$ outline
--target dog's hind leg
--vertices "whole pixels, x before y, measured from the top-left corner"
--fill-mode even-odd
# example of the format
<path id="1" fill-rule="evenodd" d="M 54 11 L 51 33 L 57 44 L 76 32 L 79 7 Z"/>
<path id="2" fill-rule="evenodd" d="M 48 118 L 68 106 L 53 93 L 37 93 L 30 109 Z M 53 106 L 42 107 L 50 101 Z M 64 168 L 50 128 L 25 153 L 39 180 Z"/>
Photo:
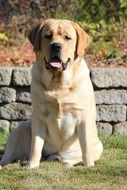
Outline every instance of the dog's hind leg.
<path id="1" fill-rule="evenodd" d="M 7 142 L 6 149 L 5 147 L 5 152 L 0 162 L 0 165 L 3 166 L 8 165 L 6 164 L 12 163 L 19 160 L 21 161 L 28 160 L 30 151 L 31 135 L 31 122 L 29 121 L 23 121 L 25 122 L 21 122 L 17 128 L 13 130 Z"/>

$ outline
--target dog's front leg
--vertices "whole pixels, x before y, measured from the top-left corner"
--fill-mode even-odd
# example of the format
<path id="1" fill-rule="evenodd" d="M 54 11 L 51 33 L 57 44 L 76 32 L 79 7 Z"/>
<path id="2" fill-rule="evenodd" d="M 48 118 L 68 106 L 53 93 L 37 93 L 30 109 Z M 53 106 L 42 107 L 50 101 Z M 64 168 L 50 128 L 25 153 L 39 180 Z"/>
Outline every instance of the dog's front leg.
<path id="1" fill-rule="evenodd" d="M 82 121 L 80 125 L 79 127 L 78 125 L 78 135 L 81 148 L 82 154 L 82 158 L 84 165 L 84 166 L 89 167 L 95 166 L 94 165 L 94 159 L 93 152 L 92 141 L 91 137 L 92 139 L 91 132 L 92 129 L 89 122 L 88 124 L 86 121 Z"/>
<path id="2" fill-rule="evenodd" d="M 42 123 L 37 120 L 33 115 L 32 117 L 32 125 L 31 130 L 32 134 L 31 147 L 30 158 L 29 156 L 28 167 L 30 168 L 34 168 L 38 167 L 40 162 L 42 151 L 42 150 L 44 143 L 45 136 L 46 132 L 45 134 L 45 129 L 43 125 L 42 127 Z"/>

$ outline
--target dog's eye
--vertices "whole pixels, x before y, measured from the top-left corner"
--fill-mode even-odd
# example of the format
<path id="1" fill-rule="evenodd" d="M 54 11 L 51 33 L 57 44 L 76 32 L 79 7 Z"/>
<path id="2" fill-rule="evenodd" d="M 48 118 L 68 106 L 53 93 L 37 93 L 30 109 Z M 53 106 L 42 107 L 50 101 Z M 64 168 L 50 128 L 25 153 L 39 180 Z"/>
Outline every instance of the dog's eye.
<path id="1" fill-rule="evenodd" d="M 65 38 L 67 40 L 71 40 L 72 38 L 70 36 L 66 35 Z"/>
<path id="2" fill-rule="evenodd" d="M 50 39 L 52 39 L 52 34 L 51 33 L 47 33 L 46 35 L 45 33 L 45 38 Z"/>

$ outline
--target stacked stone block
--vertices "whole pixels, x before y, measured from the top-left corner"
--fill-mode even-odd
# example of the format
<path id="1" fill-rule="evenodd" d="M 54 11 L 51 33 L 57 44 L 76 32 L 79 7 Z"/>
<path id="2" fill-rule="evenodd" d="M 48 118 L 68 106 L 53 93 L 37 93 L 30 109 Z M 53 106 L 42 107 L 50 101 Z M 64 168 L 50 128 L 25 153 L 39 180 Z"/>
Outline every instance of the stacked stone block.
<path id="1" fill-rule="evenodd" d="M 31 116 L 32 109 L 31 105 L 30 82 L 31 84 L 31 68 L 27 67 L 29 68 L 24 67 L 22 68 L 12 68 L 0 67 L 0 130 L 3 131 L 10 132 L 13 128 L 17 127 L 20 121 L 26 120 L 30 118 Z"/>
<path id="2" fill-rule="evenodd" d="M 95 95 L 97 107 L 97 124 L 98 130 L 100 134 L 108 135 L 117 134 L 123 135 L 127 135 L 127 68 L 91 68 L 91 77 L 93 85 L 95 91 Z M 29 67 L 16 68 L 0 67 L 0 130 L 8 132 L 14 128 L 18 126 L 19 122 L 31 118 L 32 107 L 31 106 L 31 96 L 30 92 L 31 74 L 31 68 Z"/>
<path id="3" fill-rule="evenodd" d="M 96 102 L 97 106 L 97 121 L 99 133 L 104 134 L 110 135 L 113 134 L 127 135 L 127 68 L 122 67 L 124 68 L 95 68 L 91 70 L 91 77 L 95 91 Z"/>

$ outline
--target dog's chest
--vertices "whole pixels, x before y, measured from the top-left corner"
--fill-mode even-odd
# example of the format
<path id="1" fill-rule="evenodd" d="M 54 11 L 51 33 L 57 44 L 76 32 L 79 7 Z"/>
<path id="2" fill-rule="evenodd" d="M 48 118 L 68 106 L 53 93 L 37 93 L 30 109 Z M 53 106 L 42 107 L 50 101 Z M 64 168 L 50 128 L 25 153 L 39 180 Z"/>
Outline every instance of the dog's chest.
<path id="1" fill-rule="evenodd" d="M 50 136 L 56 138 L 56 134 L 62 140 L 66 140 L 73 136 L 76 132 L 76 126 L 77 126 L 79 121 L 78 112 L 73 108 L 73 104 L 70 104 L 66 102 L 60 100 L 56 98 L 54 102 L 54 105 L 53 103 L 48 107 L 46 119 L 47 127 L 48 127 L 48 131 Z"/>
<path id="2" fill-rule="evenodd" d="M 60 140 L 66 140 L 73 136 L 76 132 L 77 120 L 77 118 L 74 118 L 73 114 L 69 113 L 68 113 L 64 115 L 58 116 L 56 117 L 54 114 L 50 113 L 49 114 L 46 119 L 47 127 L 48 127 L 48 131 L 49 135 L 53 138 L 53 137 L 56 138 L 56 136 L 60 138 L 62 139 Z"/>

